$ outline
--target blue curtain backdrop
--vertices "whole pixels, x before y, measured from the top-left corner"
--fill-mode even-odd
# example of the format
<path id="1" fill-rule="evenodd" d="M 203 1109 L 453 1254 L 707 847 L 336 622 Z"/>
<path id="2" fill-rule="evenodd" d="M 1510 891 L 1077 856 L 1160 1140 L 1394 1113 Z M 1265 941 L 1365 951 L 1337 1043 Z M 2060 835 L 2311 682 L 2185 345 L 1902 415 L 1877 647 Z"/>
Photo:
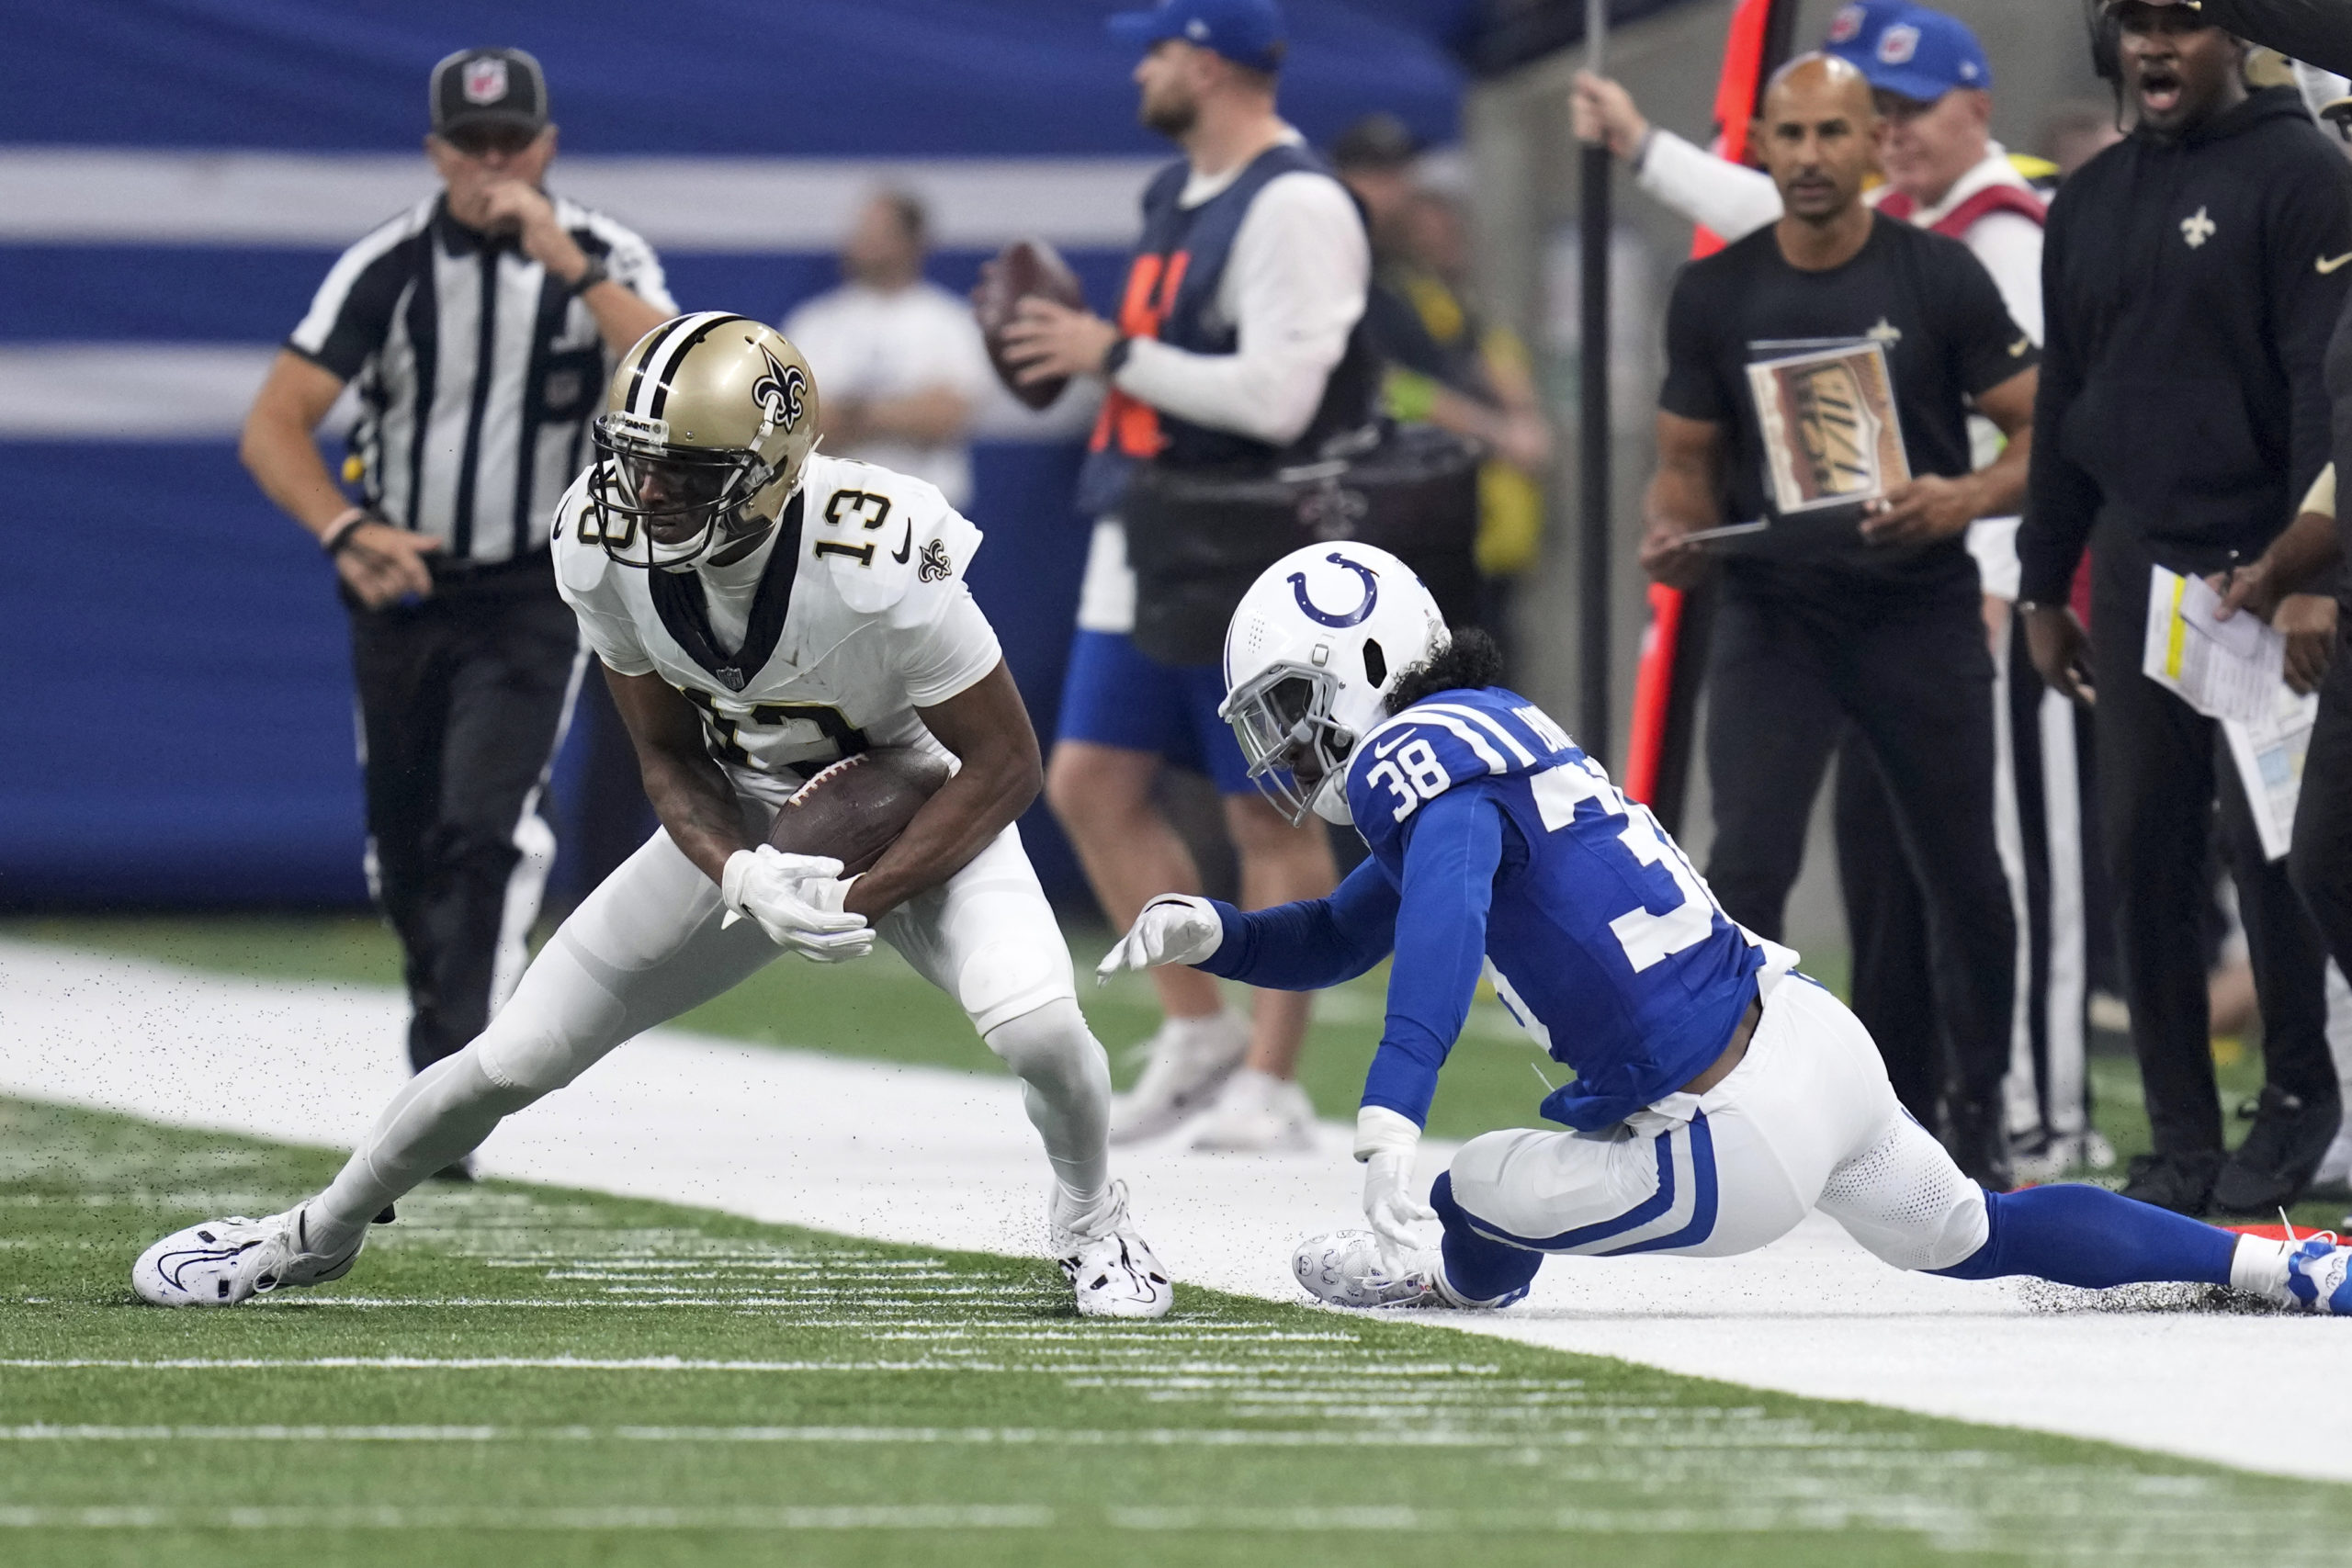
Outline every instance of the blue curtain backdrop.
<path id="1" fill-rule="evenodd" d="M 936 171 L 966 159 L 1136 158 L 1167 152 L 1133 123 L 1132 57 L 1100 28 L 1115 5 L 1087 0 L 691 0 L 656 8 L 606 3 L 318 5 L 284 0 L 136 0 L 18 10 L 0 55 L 0 167 L 79 149 L 172 158 L 202 152 L 401 154 L 419 146 L 426 72 L 447 51 L 480 41 L 525 46 L 543 60 L 567 157 L 901 160 Z M 360 901 L 362 835 L 345 628 L 327 568 L 302 536 L 263 501 L 235 461 L 232 407 L 198 439 L 0 428 L 0 907 Z M 102 241 L 0 214 L 0 365 L 25 366 L 34 351 L 269 347 L 297 321 L 339 245 L 288 245 L 110 231 Z M 971 512 L 990 539 L 971 574 L 1043 733 L 1049 737 L 1086 534 L 1068 498 L 1077 454 L 1067 443 L 984 443 Z M 1450 0 L 1292 0 L 1293 57 L 1283 84 L 1284 111 L 1318 142 L 1363 112 L 1388 108 L 1434 142 L 1453 140 L 1460 76 L 1444 46 L 1464 9 Z M 835 278 L 821 249 L 700 252 L 664 246 L 673 292 L 686 310 L 724 306 L 773 320 Z M 1051 886 L 1074 891 L 1076 871 L 1041 809 L 1023 826 Z M 1122 258 L 1108 243 L 1072 254 L 1100 308 L 1107 305 Z M 985 249 L 968 245 L 935 257 L 935 276 L 967 288 Z M 558 770 L 556 809 L 560 829 L 575 766 Z"/>

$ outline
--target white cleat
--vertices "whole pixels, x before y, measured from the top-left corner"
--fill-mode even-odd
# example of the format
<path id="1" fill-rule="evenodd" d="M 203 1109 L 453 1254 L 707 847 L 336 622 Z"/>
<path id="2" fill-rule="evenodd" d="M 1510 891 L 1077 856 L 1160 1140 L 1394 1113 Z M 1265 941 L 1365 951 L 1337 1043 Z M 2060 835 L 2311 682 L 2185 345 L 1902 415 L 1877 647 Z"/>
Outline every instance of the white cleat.
<path id="1" fill-rule="evenodd" d="M 1190 1147 L 1199 1151 L 1263 1153 L 1313 1152 L 1317 1143 L 1313 1104 L 1300 1085 L 1245 1066 L 1231 1077 Z"/>
<path id="2" fill-rule="evenodd" d="M 1348 1230 L 1311 1236 L 1300 1242 L 1294 1255 L 1294 1276 L 1309 1295 L 1325 1304 L 1355 1309 L 1439 1307 L 1464 1304 L 1450 1299 L 1442 1285 L 1442 1261 L 1435 1250 L 1410 1255 L 1401 1276 L 1387 1272 L 1376 1237 L 1370 1231 Z"/>
<path id="3" fill-rule="evenodd" d="M 2352 1316 L 2352 1248 L 2331 1234 L 2323 1233 L 2293 1244 L 2288 1257 L 2281 1303 L 2311 1313 Z"/>
<path id="4" fill-rule="evenodd" d="M 1201 1019 L 1171 1019 L 1138 1048 L 1148 1053 L 1148 1066 L 1132 1090 L 1113 1099 L 1109 1139 L 1114 1145 L 1146 1140 L 1166 1134 L 1211 1106 L 1248 1054 L 1250 1036 L 1249 1021 L 1227 1010 Z"/>
<path id="5" fill-rule="evenodd" d="M 283 1287 L 304 1287 L 331 1281 L 346 1275 L 365 1244 L 365 1235 L 344 1255 L 332 1258 L 306 1250 L 301 1208 L 259 1220 L 238 1217 L 206 1222 L 172 1234 L 149 1247 L 133 1265 L 130 1281 L 141 1299 L 159 1306 L 232 1306 Z"/>
<path id="6" fill-rule="evenodd" d="M 1165 1316 L 1172 1305 L 1173 1291 L 1166 1271 L 1131 1224 L 1125 1182 L 1114 1181 L 1096 1213 L 1068 1224 L 1057 1217 L 1050 1221 L 1050 1247 L 1057 1263 L 1072 1288 L 1079 1314 L 1084 1317 L 1154 1319 Z"/>

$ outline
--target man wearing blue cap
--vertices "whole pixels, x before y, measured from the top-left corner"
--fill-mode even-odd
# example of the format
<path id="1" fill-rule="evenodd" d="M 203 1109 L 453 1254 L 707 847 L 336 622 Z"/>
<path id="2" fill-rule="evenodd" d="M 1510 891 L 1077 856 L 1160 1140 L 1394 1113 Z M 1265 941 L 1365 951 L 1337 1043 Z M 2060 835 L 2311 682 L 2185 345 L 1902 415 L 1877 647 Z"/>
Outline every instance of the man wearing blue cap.
<path id="1" fill-rule="evenodd" d="M 2072 713 L 2011 659 L 2008 604 L 2017 592 L 2016 517 L 1982 519 L 1969 528 L 1968 545 L 1980 568 L 1996 662 L 2020 673 L 1997 688 L 1996 739 L 2000 841 L 2021 940 L 2019 982 L 2028 994 L 2013 1029 L 2020 1131 L 2039 1113 L 2042 1128 L 2034 1176 L 2052 1176 L 2081 1158 L 2088 1137 L 2082 1097 L 2086 951 L 2082 917 L 2084 858 Z M 1990 132 L 1992 71 L 1978 39 L 1959 18 L 1901 0 L 1856 0 L 1835 14 L 1824 51 L 1852 63 L 1870 82 L 1881 128 L 1876 159 L 1887 180 L 1866 197 L 1881 211 L 1962 241 L 1991 274 L 2013 321 L 2038 343 L 2042 332 L 2041 277 L 2044 199 Z M 1855 949 L 1854 1005 L 1882 1045 L 1904 1102 L 1932 1126 L 1938 1119 L 1945 1054 L 1929 993 L 1924 905 L 1905 866 L 1883 852 L 1894 832 L 1883 788 L 1865 757 L 1848 746 L 1839 758 L 1837 819 L 1840 869 Z M 1576 129 L 1630 161 L 1643 190 L 1730 243 L 1779 220 L 1782 204 L 1770 176 L 1649 125 L 1620 85 L 1587 74 L 1577 84 Z M 1968 1128 L 1955 1148 L 1971 1175 L 1999 1180 L 1998 1160 L 1958 1146 L 1998 1145 L 1997 1128 Z M 1982 419 L 1972 422 L 1979 467 L 1998 454 L 1996 433 Z M 2036 850 L 2047 860 L 2043 876 L 2029 876 L 2026 862 Z M 1969 1120 L 1997 1119 L 1998 1106 L 1970 1107 Z M 2030 900 L 2033 884 L 2051 891 Z"/>
<path id="2" fill-rule="evenodd" d="M 1869 79 L 1883 129 L 1879 161 L 1888 181 L 1868 197 L 1882 210 L 1963 241 L 1992 273 L 2015 320 L 2039 339 L 2041 333 L 2040 265 L 2044 202 L 2005 150 L 1990 137 L 1992 71 L 1981 45 L 1969 27 L 1952 16 L 1900 0 L 1857 0 L 1836 13 L 1823 51 L 1849 60 Z M 1730 242 L 1779 220 L 1781 205 L 1769 175 L 1713 155 L 1645 120 L 1622 85 L 1587 73 L 1577 83 L 1575 106 L 1577 134 L 1602 141 L 1634 166 L 1642 189 Z"/>
<path id="3" fill-rule="evenodd" d="M 1363 325 L 1371 262 L 1363 222 L 1345 188 L 1276 110 L 1276 79 L 1286 44 L 1283 16 L 1271 0 L 1167 0 L 1152 10 L 1111 17 L 1111 33 L 1145 51 L 1135 71 L 1142 124 L 1176 142 L 1186 155 L 1155 178 L 1143 197 L 1144 228 L 1115 321 L 1030 298 L 1006 341 L 1025 379 L 1098 375 L 1110 383 L 1080 495 L 1097 517 L 1046 791 L 1113 921 L 1129 923 L 1147 898 L 1170 887 L 1198 889 L 1198 870 L 1152 795 L 1158 774 L 1168 762 L 1206 773 L 1218 785 L 1249 902 L 1258 906 L 1329 893 L 1337 875 L 1319 827 L 1289 824 L 1259 795 L 1217 708 L 1226 690 L 1217 663 L 1225 625 L 1243 588 L 1292 541 L 1233 507 L 1216 538 L 1193 517 L 1148 514 L 1142 492 L 1159 479 L 1261 475 L 1317 459 L 1329 441 L 1371 423 L 1379 369 Z M 1174 970 L 1157 976 L 1165 1017 L 1141 1082 L 1114 1105 L 1114 1141 L 1156 1136 L 1215 1105 L 1201 1146 L 1261 1149 L 1312 1146 L 1313 1109 L 1292 1077 L 1309 1011 L 1304 995 L 1261 991 L 1250 1021 L 1228 1012 L 1213 978 Z M 1164 570 L 1171 547 L 1188 556 L 1187 571 Z"/>

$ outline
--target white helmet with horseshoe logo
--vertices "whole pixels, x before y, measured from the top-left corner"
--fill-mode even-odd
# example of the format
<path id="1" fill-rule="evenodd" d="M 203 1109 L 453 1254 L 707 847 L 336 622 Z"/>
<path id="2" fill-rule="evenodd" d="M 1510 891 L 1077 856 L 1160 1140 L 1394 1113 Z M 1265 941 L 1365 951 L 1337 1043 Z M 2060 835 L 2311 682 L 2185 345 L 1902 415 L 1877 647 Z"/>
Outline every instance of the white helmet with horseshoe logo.
<path id="1" fill-rule="evenodd" d="M 1311 811 L 1337 824 L 1351 823 L 1344 785 L 1346 763 L 1359 739 L 1385 718 L 1385 700 L 1403 673 L 1450 645 L 1443 615 L 1427 588 L 1401 559 L 1373 546 L 1340 540 L 1299 548 L 1265 570 L 1243 597 L 1229 624 L 1222 666 L 1228 693 L 1218 712 L 1235 732 L 1259 789 L 1295 824 Z"/>

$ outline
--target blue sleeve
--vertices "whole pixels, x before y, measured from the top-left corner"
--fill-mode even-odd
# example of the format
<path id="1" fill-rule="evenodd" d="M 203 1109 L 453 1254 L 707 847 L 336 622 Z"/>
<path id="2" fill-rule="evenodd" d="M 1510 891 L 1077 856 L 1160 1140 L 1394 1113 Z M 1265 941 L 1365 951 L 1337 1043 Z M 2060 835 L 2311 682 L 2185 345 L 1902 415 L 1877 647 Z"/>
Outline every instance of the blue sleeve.
<path id="1" fill-rule="evenodd" d="M 1396 886 L 1375 860 L 1366 859 L 1325 899 L 1296 901 L 1250 913 L 1213 899 L 1224 926 L 1224 939 L 1216 953 L 1195 967 L 1215 975 L 1266 988 L 1305 991 L 1333 986 L 1365 973 L 1391 950 L 1398 901 Z"/>
<path id="2" fill-rule="evenodd" d="M 1391 972 L 1385 1032 L 1367 1076 L 1363 1104 L 1385 1107 L 1425 1125 L 1439 1072 L 1463 1026 L 1482 971 L 1493 882 L 1502 855 L 1503 813 L 1483 781 L 1450 790 L 1417 811 L 1407 840 L 1401 902 L 1393 928 L 1398 960 Z"/>

